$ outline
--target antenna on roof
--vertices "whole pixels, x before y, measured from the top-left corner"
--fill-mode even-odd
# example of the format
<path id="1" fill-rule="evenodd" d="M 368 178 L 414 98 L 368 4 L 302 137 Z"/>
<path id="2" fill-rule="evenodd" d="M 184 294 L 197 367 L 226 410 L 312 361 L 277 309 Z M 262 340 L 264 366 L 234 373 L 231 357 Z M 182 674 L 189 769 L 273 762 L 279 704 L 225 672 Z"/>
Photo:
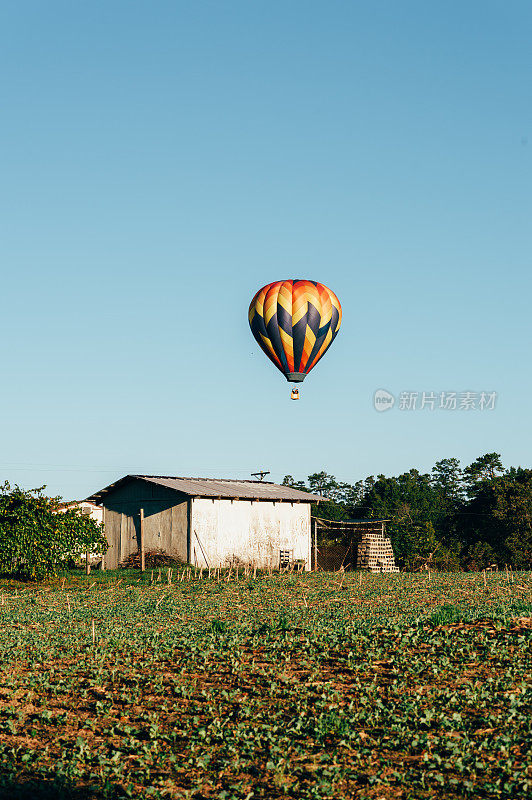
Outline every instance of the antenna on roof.
<path id="1" fill-rule="evenodd" d="M 269 472 L 271 471 L 259 471 L 255 473 L 251 473 L 252 477 L 257 477 L 262 481 L 264 477 L 265 476 L 271 473 Z"/>

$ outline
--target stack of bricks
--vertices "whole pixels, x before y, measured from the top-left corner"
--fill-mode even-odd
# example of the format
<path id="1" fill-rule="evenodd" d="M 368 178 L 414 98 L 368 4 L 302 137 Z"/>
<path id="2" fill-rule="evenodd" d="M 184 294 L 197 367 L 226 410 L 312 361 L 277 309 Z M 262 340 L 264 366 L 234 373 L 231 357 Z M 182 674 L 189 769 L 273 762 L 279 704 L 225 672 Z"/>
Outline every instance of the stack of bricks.
<path id="1" fill-rule="evenodd" d="M 386 572 L 399 572 L 399 568 L 395 564 L 394 555 L 390 539 L 381 533 L 368 533 L 364 532 L 358 545 L 357 562 L 355 567 L 359 570 L 364 570 L 375 573 Z"/>

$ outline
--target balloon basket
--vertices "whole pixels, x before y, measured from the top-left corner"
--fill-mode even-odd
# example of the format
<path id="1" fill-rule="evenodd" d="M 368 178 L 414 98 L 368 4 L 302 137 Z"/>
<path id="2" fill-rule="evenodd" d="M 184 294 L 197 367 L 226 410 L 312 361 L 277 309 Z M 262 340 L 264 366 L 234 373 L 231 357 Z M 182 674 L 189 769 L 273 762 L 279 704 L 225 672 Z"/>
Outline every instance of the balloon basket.
<path id="1" fill-rule="evenodd" d="M 299 390 L 297 389 L 292 389 L 291 394 L 291 400 L 299 400 Z"/>

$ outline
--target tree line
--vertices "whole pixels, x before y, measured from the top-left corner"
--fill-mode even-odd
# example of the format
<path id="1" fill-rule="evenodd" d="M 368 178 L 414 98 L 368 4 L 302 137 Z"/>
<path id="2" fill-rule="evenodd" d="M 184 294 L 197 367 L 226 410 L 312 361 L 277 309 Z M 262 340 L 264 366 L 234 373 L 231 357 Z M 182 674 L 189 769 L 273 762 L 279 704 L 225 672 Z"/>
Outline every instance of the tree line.
<path id="1" fill-rule="evenodd" d="M 429 474 L 413 469 L 392 478 L 384 475 L 371 476 L 352 485 L 340 482 L 324 471 L 309 475 L 307 481 L 297 481 L 290 475 L 285 476 L 283 484 L 325 496 L 328 500 L 313 507 L 313 514 L 323 519 L 336 520 L 379 518 L 388 520 L 386 527 L 391 539 L 397 563 L 402 569 L 411 570 L 429 566 L 443 570 L 480 570 L 485 568 L 510 566 L 515 569 L 532 569 L 532 470 L 519 467 L 504 468 L 499 453 L 487 453 L 462 469 L 458 458 L 446 458 L 436 462 Z"/>

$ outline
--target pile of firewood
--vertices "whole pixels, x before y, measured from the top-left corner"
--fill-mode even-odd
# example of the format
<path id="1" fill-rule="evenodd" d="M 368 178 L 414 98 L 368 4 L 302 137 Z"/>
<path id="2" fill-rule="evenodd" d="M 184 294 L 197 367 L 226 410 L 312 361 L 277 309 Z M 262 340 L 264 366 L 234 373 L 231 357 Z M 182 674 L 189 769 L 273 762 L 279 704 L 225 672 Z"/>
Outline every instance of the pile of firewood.
<path id="1" fill-rule="evenodd" d="M 184 563 L 177 558 L 169 555 L 163 551 L 159 550 L 151 550 L 145 552 L 145 568 L 151 569 L 163 566 L 179 566 Z M 119 564 L 119 568 L 134 569 L 141 569 L 141 556 L 140 551 L 132 554 L 126 559 Z"/>

